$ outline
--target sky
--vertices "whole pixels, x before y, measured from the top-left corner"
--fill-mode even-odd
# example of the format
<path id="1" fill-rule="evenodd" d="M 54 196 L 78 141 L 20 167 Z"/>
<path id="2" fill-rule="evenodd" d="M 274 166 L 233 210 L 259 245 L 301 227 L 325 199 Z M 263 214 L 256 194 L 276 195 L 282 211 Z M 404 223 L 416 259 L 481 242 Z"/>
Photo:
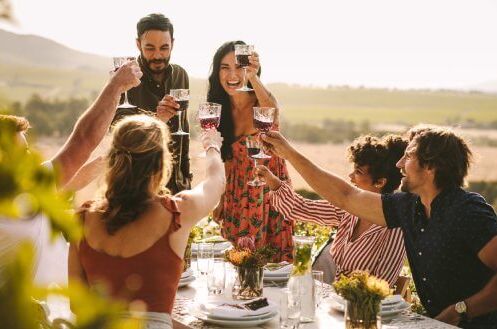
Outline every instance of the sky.
<path id="1" fill-rule="evenodd" d="M 255 0 L 244 2 L 229 0 L 140 0 L 11 0 L 16 21 L 16 26 L 4 24 L 0 26 L 15 32 L 41 35 L 78 50 L 107 56 L 135 54 L 136 21 L 151 12 L 161 12 L 172 20 L 175 30 L 175 40 L 172 62 L 182 65 L 192 77 L 207 78 L 215 50 L 225 41 L 240 39 L 254 45 L 261 58 L 263 81 L 319 86 L 340 85 L 397 88 L 466 88 L 490 81 L 497 81 L 497 0 L 309 0 L 305 1 Z"/>

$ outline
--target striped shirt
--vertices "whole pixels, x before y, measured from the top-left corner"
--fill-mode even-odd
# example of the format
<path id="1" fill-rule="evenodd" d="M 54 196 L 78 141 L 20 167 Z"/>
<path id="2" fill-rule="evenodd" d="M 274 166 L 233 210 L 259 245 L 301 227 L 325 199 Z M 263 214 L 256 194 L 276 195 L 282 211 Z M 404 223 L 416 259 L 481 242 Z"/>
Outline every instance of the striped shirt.
<path id="1" fill-rule="evenodd" d="M 337 232 L 331 247 L 330 252 L 337 268 L 336 277 L 349 274 L 355 270 L 363 270 L 389 282 L 391 287 L 395 284 L 402 268 L 405 254 L 403 235 L 400 229 L 390 229 L 373 224 L 356 239 L 352 240 L 354 228 L 358 224 L 359 218 L 335 206 L 324 200 L 312 200 L 306 199 L 294 192 L 289 185 L 283 182 L 279 188 L 271 193 L 270 202 L 275 209 L 284 215 L 287 220 L 298 220 L 323 225 L 337 227 Z"/>

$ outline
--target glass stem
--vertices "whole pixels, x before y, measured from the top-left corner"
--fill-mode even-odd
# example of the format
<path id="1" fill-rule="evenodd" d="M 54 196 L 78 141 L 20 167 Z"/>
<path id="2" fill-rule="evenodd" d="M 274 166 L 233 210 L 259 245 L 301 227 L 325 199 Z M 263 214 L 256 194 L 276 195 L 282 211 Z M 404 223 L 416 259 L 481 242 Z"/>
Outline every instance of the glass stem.
<path id="1" fill-rule="evenodd" d="M 125 91 L 124 94 L 124 100 L 123 104 L 129 104 L 127 91 Z"/>
<path id="2" fill-rule="evenodd" d="M 176 131 L 181 132 L 182 132 L 182 117 L 183 111 L 178 111 L 178 130 Z"/>
<path id="3" fill-rule="evenodd" d="M 246 68 L 244 65 L 243 70 L 244 71 L 243 78 L 243 87 L 246 88 L 247 88 L 246 75 Z"/>
<path id="4" fill-rule="evenodd" d="M 254 176 L 254 181 L 257 181 L 258 183 L 259 180 L 256 174 L 257 160 L 256 158 L 252 158 L 254 159 L 254 170 L 253 168 Z"/>

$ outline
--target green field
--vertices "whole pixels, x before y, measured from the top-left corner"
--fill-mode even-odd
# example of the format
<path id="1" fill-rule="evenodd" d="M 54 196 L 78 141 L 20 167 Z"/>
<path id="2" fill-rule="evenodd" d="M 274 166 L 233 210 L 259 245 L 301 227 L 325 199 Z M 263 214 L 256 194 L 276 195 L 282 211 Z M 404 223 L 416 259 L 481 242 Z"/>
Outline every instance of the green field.
<path id="1" fill-rule="evenodd" d="M 408 91 L 400 90 L 339 88 L 315 89 L 275 85 L 270 87 L 271 91 L 277 96 L 283 111 L 283 117 L 291 123 L 319 123 L 326 119 L 352 121 L 356 122 L 367 121 L 374 123 L 395 123 L 412 124 L 422 122 L 426 122 L 442 124 L 466 122 L 471 120 L 481 124 L 497 121 L 497 95 L 469 92 L 443 91 L 422 91 L 418 90 Z"/>
<path id="2" fill-rule="evenodd" d="M 394 90 L 338 87 L 326 88 L 314 88 L 281 84 L 271 84 L 267 87 L 277 98 L 282 109 L 282 117 L 290 123 L 320 124 L 324 119 L 352 121 L 357 123 L 365 121 L 372 123 L 404 124 L 408 125 L 422 122 L 442 124 L 457 124 L 473 121 L 481 125 L 497 122 L 497 94 L 488 94 L 473 92 L 415 90 Z M 34 92 L 45 98 L 56 99 L 66 99 L 70 97 L 79 97 L 94 98 L 108 77 L 108 73 L 94 70 L 35 67 L 0 64 L 0 106 L 16 101 L 25 102 Z M 206 80 L 191 78 L 192 103 L 192 109 L 206 93 Z"/>

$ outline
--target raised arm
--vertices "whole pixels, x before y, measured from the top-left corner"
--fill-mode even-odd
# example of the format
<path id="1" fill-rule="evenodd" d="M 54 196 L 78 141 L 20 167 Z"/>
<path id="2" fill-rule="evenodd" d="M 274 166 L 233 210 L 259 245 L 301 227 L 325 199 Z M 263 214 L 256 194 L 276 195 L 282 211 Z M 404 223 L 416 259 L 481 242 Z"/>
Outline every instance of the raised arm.
<path id="1" fill-rule="evenodd" d="M 77 191 L 83 188 L 96 179 L 102 173 L 105 166 L 105 162 L 104 157 L 100 156 L 86 163 L 72 178 L 63 188 L 64 190 L 73 191 Z"/>
<path id="2" fill-rule="evenodd" d="M 335 227 L 339 225 L 341 219 L 346 212 L 332 205 L 327 200 L 313 200 L 307 199 L 298 194 L 285 182 L 283 182 L 264 166 L 257 166 L 257 174 L 265 179 L 268 186 L 271 190 L 270 197 L 270 202 L 274 209 L 283 214 L 286 220 L 310 222 L 320 225 Z"/>
<path id="3" fill-rule="evenodd" d="M 316 165 L 295 149 L 279 132 L 271 131 L 261 136 L 271 153 L 288 160 L 311 187 L 318 194 L 335 206 L 361 218 L 366 218 L 373 223 L 382 226 L 386 226 L 380 194 L 365 191 L 355 187 L 333 173 L 328 172 Z"/>
<path id="4" fill-rule="evenodd" d="M 116 111 L 120 95 L 125 91 L 135 86 L 139 85 L 142 74 L 138 65 L 134 62 L 129 62 L 117 70 L 103 89 L 101 93 L 96 100 L 81 116 L 76 123 L 72 132 L 65 144 L 51 160 L 52 164 L 59 173 L 59 185 L 64 186 L 82 166 L 88 159 L 96 147 L 101 141 L 108 130 Z"/>
<path id="5" fill-rule="evenodd" d="M 182 221 L 190 227 L 195 225 L 200 219 L 204 217 L 215 207 L 224 191 L 226 182 L 224 166 L 221 159 L 219 150 L 222 142 L 222 138 L 218 132 L 214 130 L 209 130 L 203 133 L 202 138 L 202 142 L 207 154 L 206 161 L 206 179 L 190 190 L 185 190 L 175 195 L 176 202 L 182 215 Z"/>

